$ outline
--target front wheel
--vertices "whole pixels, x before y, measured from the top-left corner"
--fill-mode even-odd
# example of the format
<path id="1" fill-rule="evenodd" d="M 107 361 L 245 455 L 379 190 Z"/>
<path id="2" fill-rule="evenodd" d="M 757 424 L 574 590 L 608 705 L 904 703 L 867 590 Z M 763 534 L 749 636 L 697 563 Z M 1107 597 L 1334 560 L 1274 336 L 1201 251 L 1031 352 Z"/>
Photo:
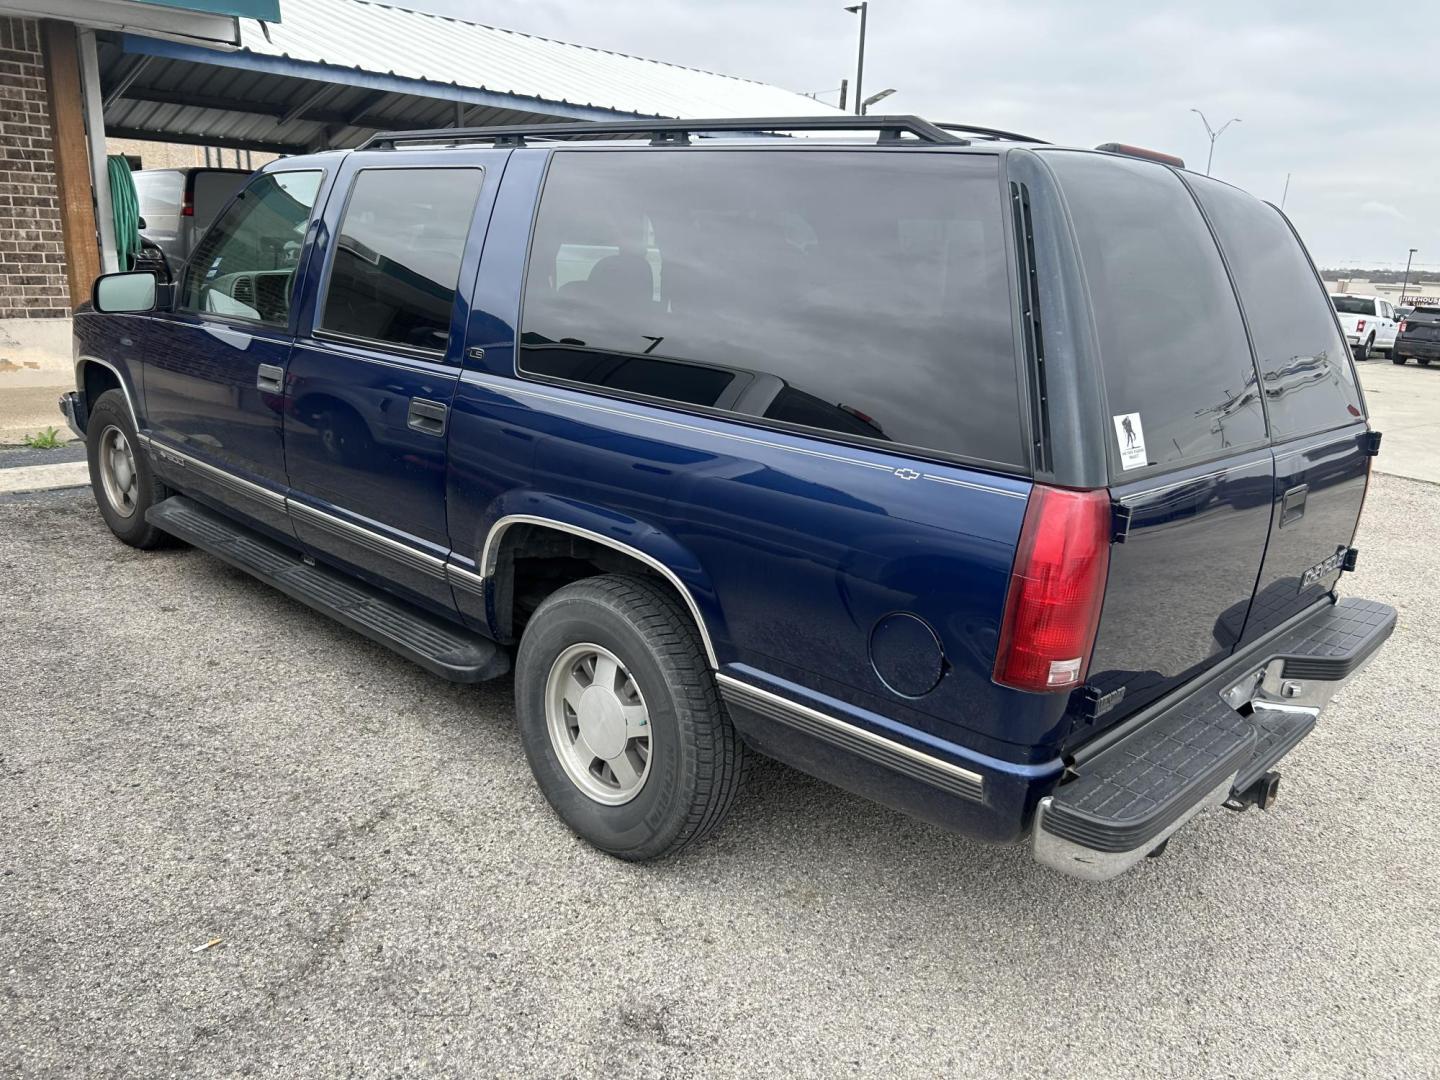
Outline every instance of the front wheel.
<path id="1" fill-rule="evenodd" d="M 1429 367 L 1432 361 L 1431 358 L 1417 358 L 1417 362 L 1420 366 L 1425 367 Z"/>
<path id="2" fill-rule="evenodd" d="M 641 577 L 610 575 L 585 579 L 558 590 L 540 605 L 525 628 L 516 659 L 515 694 L 522 741 L 535 779 L 552 807 L 573 832 L 597 848 L 619 858 L 636 861 L 670 856 L 707 834 L 723 820 L 741 786 L 748 765 L 747 752 L 721 702 L 695 627 L 688 613 L 662 585 Z"/>
<path id="3" fill-rule="evenodd" d="M 120 390 L 109 390 L 101 395 L 90 412 L 86 429 L 87 456 L 92 490 L 103 519 L 117 538 L 132 547 L 149 549 L 165 545 L 170 538 L 146 520 L 145 511 L 171 495 L 170 490 L 156 478 L 134 428 L 126 399 Z"/>
<path id="4" fill-rule="evenodd" d="M 1397 355 L 1392 352 L 1391 360 L 1393 364 L 1403 366 L 1406 362 L 1407 358 L 1405 356 Z"/>

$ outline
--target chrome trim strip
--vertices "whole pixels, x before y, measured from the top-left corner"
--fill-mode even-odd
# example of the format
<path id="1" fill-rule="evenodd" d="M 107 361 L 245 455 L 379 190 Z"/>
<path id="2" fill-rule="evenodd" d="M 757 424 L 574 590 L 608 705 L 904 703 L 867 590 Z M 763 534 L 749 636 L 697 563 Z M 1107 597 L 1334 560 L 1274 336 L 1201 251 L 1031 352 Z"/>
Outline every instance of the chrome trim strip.
<path id="1" fill-rule="evenodd" d="M 464 590 L 479 597 L 483 600 L 486 592 L 486 578 L 463 568 L 452 562 L 445 562 L 445 573 L 451 585 Z"/>
<path id="2" fill-rule="evenodd" d="M 274 508 L 284 510 L 286 497 L 280 492 L 252 482 L 221 468 L 198 459 L 166 443 L 147 435 L 141 435 L 140 439 L 150 453 L 163 458 L 169 458 L 184 467 L 194 468 L 235 493 L 250 498 Z"/>
<path id="3" fill-rule="evenodd" d="M 973 482 L 923 473 L 922 478 L 944 484 L 997 494 L 1027 502 L 1029 497 L 1027 493 L 1009 491 L 979 484 Z"/>
<path id="4" fill-rule="evenodd" d="M 108 361 L 89 354 L 82 354 L 74 359 L 74 376 L 77 390 L 83 390 L 83 383 L 80 378 L 79 368 L 82 363 L 88 362 L 95 363 L 112 371 L 115 375 L 127 403 L 135 429 L 138 434 L 141 430 L 138 421 L 138 415 L 125 380 L 118 367 Z"/>
<path id="5" fill-rule="evenodd" d="M 719 665 L 710 635 L 697 603 L 690 591 L 673 571 L 663 563 L 640 550 L 601 534 L 549 518 L 523 514 L 503 516 L 493 524 L 486 538 L 479 564 L 487 581 L 494 575 L 498 552 L 497 542 L 507 528 L 517 524 L 537 525 L 576 535 L 625 553 L 660 573 L 675 587 L 687 604 L 701 637 L 709 664 L 712 669 L 718 669 Z"/>
<path id="6" fill-rule="evenodd" d="M 373 531 L 344 520 L 287 497 L 284 501 L 290 513 L 325 531 L 356 544 L 378 554 L 393 558 L 429 576 L 440 579 L 445 578 L 445 561 Z"/>
<path id="7" fill-rule="evenodd" d="M 719 431 L 677 421 L 635 413 L 531 389 L 530 385 L 518 386 L 510 381 L 465 371 L 460 376 L 462 382 L 507 394 L 530 397 L 583 409 L 600 412 L 680 430 L 695 432 L 712 437 L 808 456 L 893 474 L 897 470 L 892 466 L 812 449 L 788 445 L 730 432 Z M 1027 499 L 1028 495 L 1001 488 L 961 481 L 951 481 L 924 473 L 926 478 L 968 487 L 1010 498 Z"/>
<path id="8" fill-rule="evenodd" d="M 814 722 L 902 756 L 926 767 L 940 771 L 974 788 L 978 800 L 983 790 L 984 777 L 980 774 L 843 720 L 728 675 L 720 673 L 715 676 L 722 688 L 729 688 L 741 695 L 751 695 L 776 707 L 796 713 Z"/>

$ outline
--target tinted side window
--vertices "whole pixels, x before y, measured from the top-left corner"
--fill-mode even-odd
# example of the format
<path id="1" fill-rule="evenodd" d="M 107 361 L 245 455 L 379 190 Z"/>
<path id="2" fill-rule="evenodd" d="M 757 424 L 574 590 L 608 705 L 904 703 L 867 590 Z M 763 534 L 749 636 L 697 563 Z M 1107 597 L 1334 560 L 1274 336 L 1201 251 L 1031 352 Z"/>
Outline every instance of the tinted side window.
<path id="1" fill-rule="evenodd" d="M 195 230 L 202 231 L 208 227 L 224 205 L 245 183 L 248 178 L 245 173 L 216 171 L 201 171 L 191 175 L 193 222 Z"/>
<path id="2" fill-rule="evenodd" d="M 339 227 L 328 283 L 317 328 L 346 336 L 435 351 L 446 349 L 458 276 L 474 206 L 482 184 L 482 172 L 476 168 L 424 169 L 366 169 L 357 175 Z"/>
<path id="3" fill-rule="evenodd" d="M 1214 227 L 1236 282 L 1259 361 L 1272 430 L 1277 438 L 1305 434 L 1352 422 L 1362 415 L 1349 348 L 1337 330 L 1330 300 L 1292 230 L 1277 210 L 1230 186 L 1200 176 L 1188 178 Z"/>
<path id="4" fill-rule="evenodd" d="M 726 150 L 555 152 L 538 214 L 526 284 L 520 367 L 530 373 L 867 440 L 888 441 L 1017 467 L 1025 464 L 996 158 L 916 153 Z"/>
<path id="5" fill-rule="evenodd" d="M 1106 435 L 1117 470 L 1192 459 L 1266 439 L 1266 430 L 1254 366 L 1235 297 L 1213 238 L 1192 197 L 1174 172 L 1159 164 L 1074 152 L 1046 152 L 1045 158 L 1059 176 L 1077 236 L 1099 341 L 1112 428 Z M 1145 455 L 1121 455 L 1127 441 Z"/>
<path id="6" fill-rule="evenodd" d="M 205 234 L 185 268 L 179 294 L 181 309 L 219 314 L 279 326 L 288 325 L 292 281 L 304 243 L 305 233 L 323 173 L 317 170 L 263 174 L 254 181 Z"/>

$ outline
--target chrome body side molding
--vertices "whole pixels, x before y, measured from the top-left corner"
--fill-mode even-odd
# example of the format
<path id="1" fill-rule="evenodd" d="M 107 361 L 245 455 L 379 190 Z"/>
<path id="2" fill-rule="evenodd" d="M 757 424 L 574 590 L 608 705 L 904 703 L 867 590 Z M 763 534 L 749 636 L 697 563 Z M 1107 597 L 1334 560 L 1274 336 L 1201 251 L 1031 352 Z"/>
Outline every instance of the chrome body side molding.
<path id="1" fill-rule="evenodd" d="M 967 799 L 984 801 L 984 778 L 981 774 L 880 734 L 722 673 L 716 676 L 723 699 L 759 713 L 767 718 L 798 729 L 872 762 Z"/>

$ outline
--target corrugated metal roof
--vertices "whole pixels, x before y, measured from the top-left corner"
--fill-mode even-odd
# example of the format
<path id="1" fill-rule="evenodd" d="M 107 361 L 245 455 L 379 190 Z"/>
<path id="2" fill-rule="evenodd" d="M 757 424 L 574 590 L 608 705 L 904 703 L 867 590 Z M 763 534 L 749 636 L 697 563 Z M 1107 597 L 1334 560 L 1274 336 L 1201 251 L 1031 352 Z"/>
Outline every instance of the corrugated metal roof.
<path id="1" fill-rule="evenodd" d="M 242 51 L 468 88 L 645 115 L 676 117 L 825 115 L 839 111 L 804 95 L 767 84 L 361 0 L 284 0 L 281 23 L 268 25 L 269 40 L 258 23 L 242 22 Z"/>

